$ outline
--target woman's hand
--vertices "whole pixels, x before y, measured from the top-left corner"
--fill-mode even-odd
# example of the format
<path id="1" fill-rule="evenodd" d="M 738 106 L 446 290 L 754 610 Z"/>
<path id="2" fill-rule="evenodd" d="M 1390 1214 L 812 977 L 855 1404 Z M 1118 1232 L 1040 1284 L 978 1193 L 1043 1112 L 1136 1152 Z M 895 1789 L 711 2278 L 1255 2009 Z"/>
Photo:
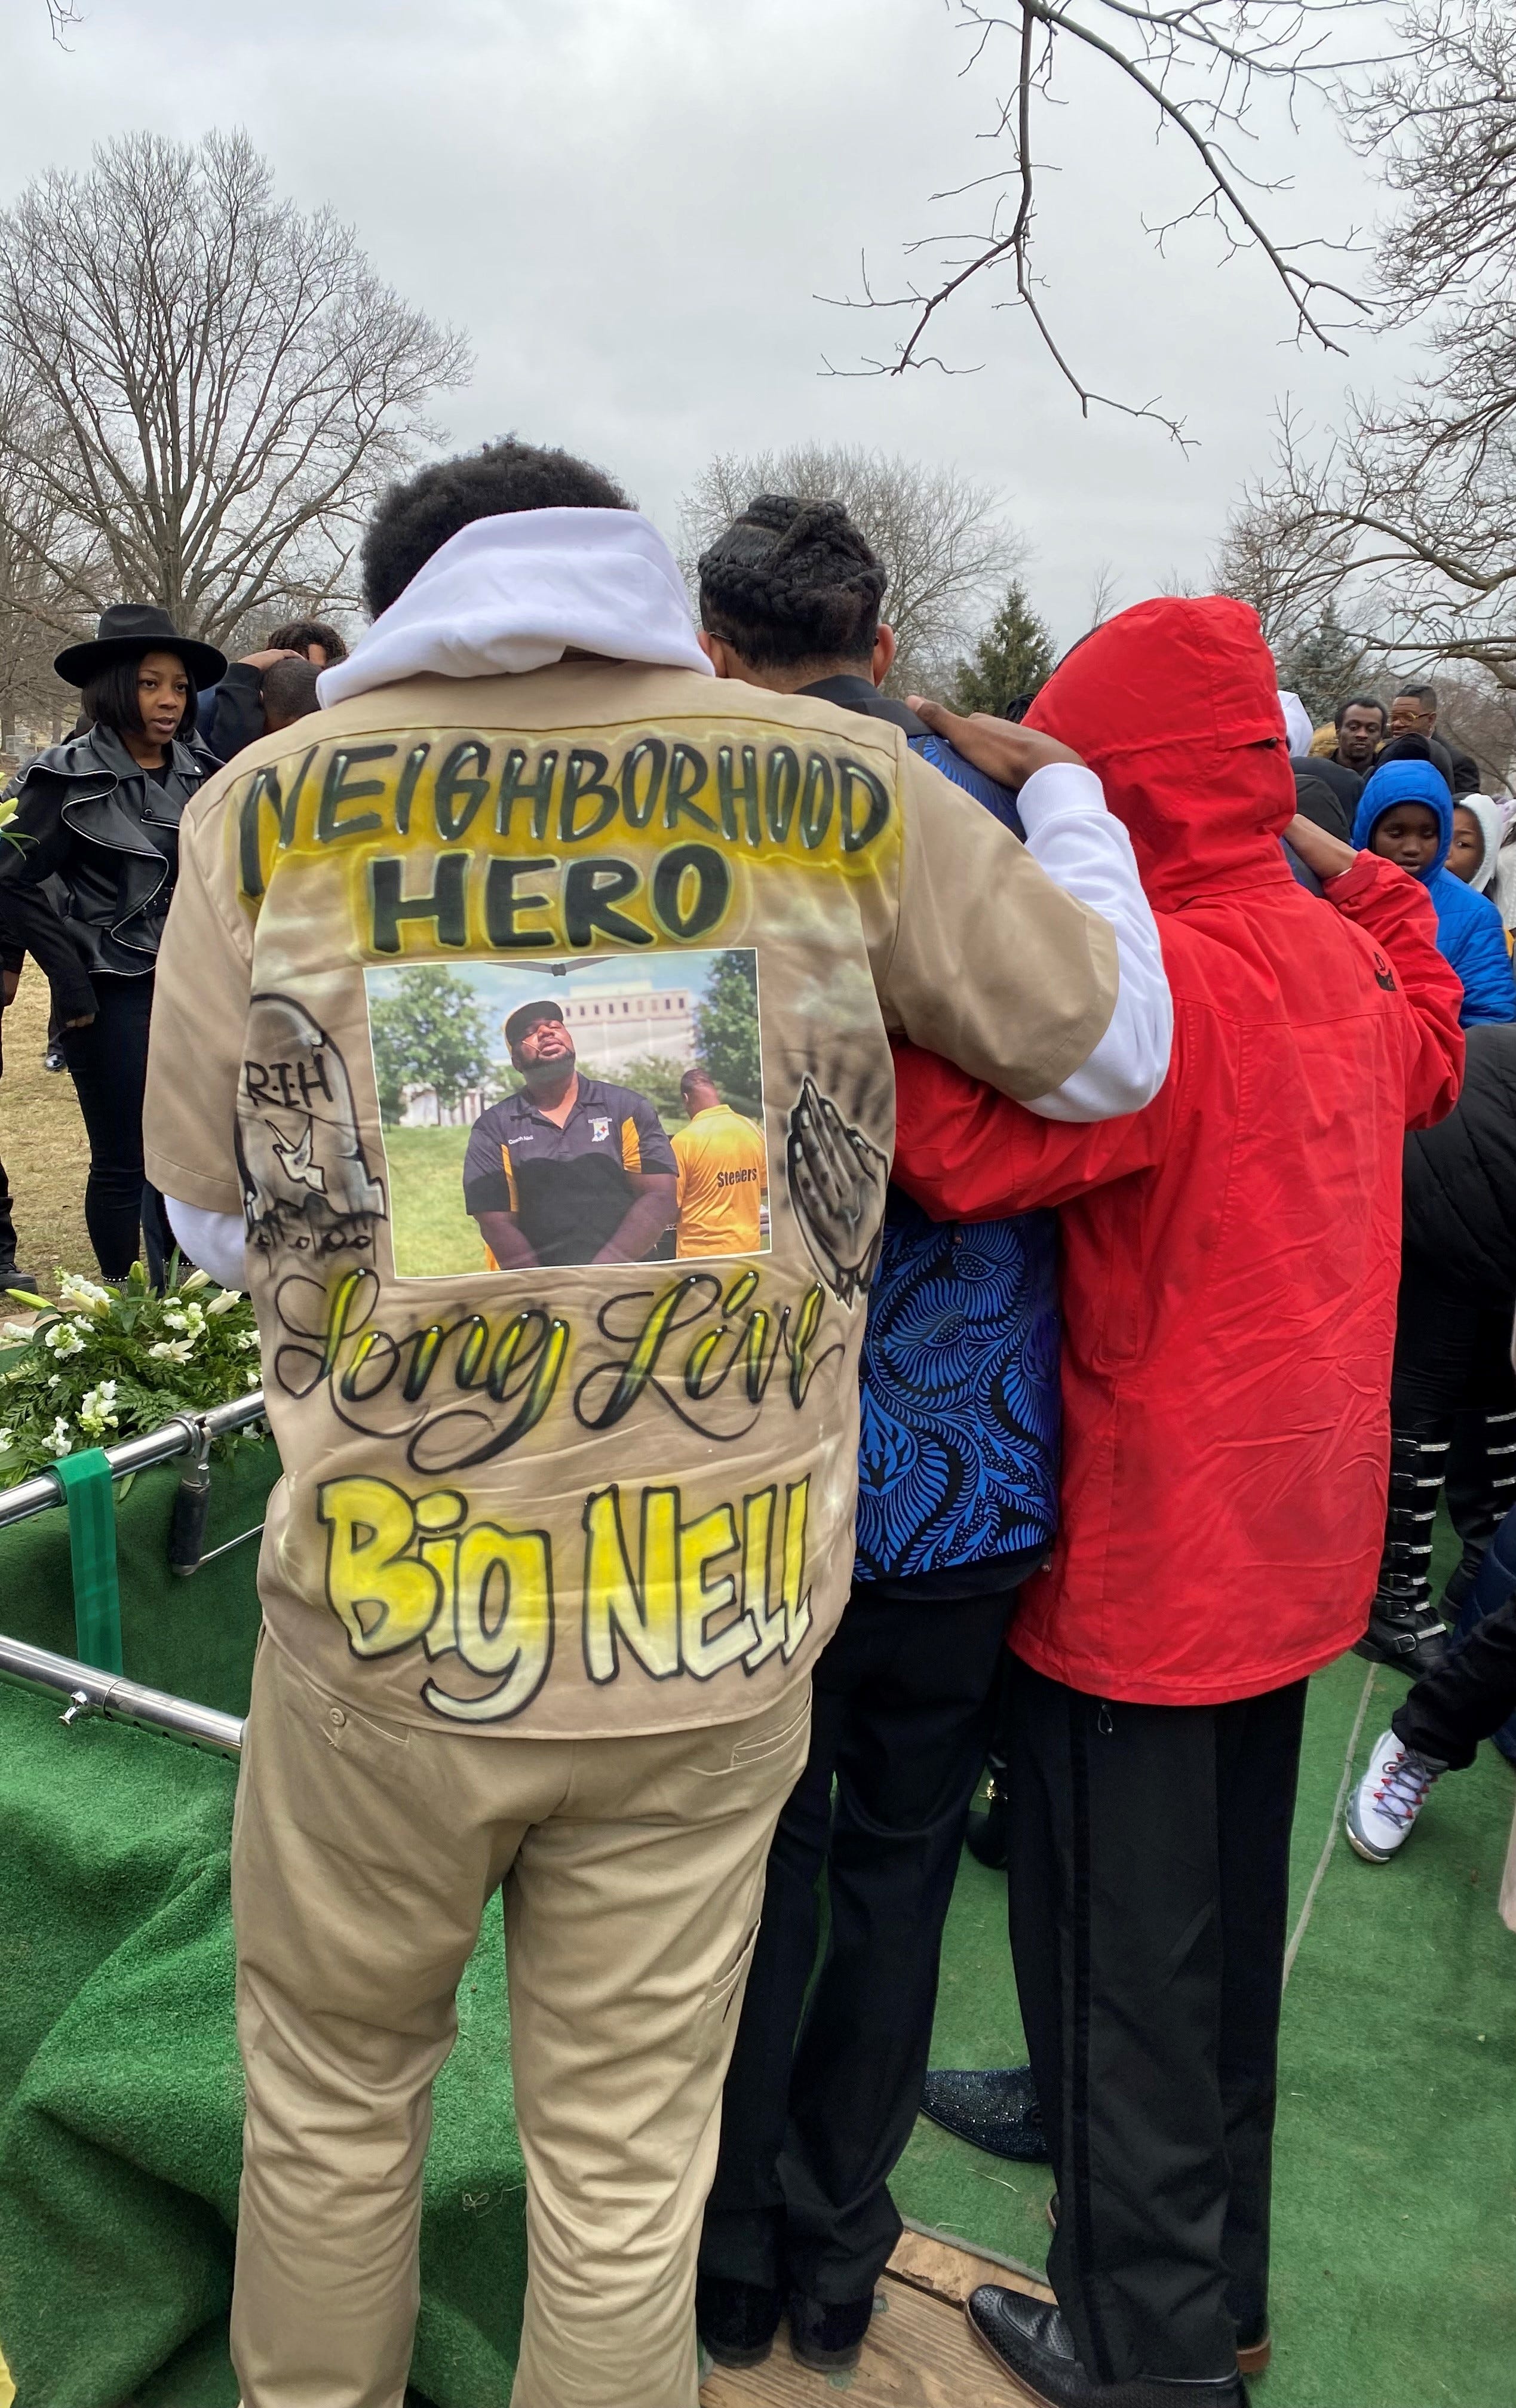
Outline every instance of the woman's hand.
<path id="1" fill-rule="evenodd" d="M 92 1025 L 96 1015 L 92 1012 L 80 1016 L 64 1019 L 62 1025 L 65 1030 L 86 1027 Z"/>
<path id="2" fill-rule="evenodd" d="M 1039 768 L 1057 763 L 1085 766 L 1080 755 L 1047 735 L 985 713 L 960 716 L 935 702 L 911 695 L 908 702 L 928 726 L 954 746 L 963 756 L 1001 783 L 1018 790 Z"/>

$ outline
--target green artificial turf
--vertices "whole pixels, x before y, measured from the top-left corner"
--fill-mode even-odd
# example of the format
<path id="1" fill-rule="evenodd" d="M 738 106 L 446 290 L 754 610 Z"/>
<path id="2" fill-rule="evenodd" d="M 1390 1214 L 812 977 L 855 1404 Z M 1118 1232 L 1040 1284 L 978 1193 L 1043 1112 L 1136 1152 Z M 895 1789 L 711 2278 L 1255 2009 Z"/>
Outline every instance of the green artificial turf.
<path id="1" fill-rule="evenodd" d="M 1295 1931 L 1330 1833 L 1338 1833 L 1306 1923 L 1284 2001 L 1275 2190 L 1272 2370 L 1253 2386 L 1261 2408 L 1509 2408 L 1516 2402 L 1516 1939 L 1499 1921 L 1495 1904 L 1516 1796 L 1511 1768 L 1487 1744 L 1473 1769 L 1438 1785 L 1402 1856 L 1382 1869 L 1362 1863 L 1341 1837 L 1337 1800 L 1350 1737 L 1369 1689 L 1352 1760 L 1355 1778 L 1408 1684 L 1350 1655 L 1312 1682 L 1292 1862 L 1292 1932 Z M 1049 2172 L 989 2157 L 920 2121 L 892 2186 L 902 2214 L 1040 2267 L 1046 2262 Z M 984 2066 L 1025 2059 L 1006 1942 L 1004 1881 L 964 1856 L 949 1919 L 931 2061 L 936 2065 Z M 1449 1570 L 1451 1532 L 1439 1526 L 1438 1571 Z"/>
<path id="2" fill-rule="evenodd" d="M 0 1679 L 0 2335 L 22 2408 L 236 2408 L 225 2338 L 241 2139 L 242 2086 L 233 2020 L 234 1955 L 226 1873 L 236 1767 L 165 1736 L 94 1718 L 63 1730 L 56 1698 Z M 417 2408 L 478 2408 L 509 2396 L 525 2279 L 524 2177 L 510 2071 L 501 1918 L 492 1910 L 458 1992 L 459 2038 L 436 2085 L 434 2130 L 426 2166 L 421 2250 L 422 2299 L 412 2372 Z"/>

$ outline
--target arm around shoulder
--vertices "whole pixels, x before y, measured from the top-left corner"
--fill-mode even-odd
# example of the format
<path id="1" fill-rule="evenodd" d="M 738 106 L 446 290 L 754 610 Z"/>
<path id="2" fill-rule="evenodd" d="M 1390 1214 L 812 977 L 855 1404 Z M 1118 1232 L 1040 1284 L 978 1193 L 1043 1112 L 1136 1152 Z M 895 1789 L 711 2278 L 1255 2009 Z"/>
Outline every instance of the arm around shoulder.
<path id="1" fill-rule="evenodd" d="M 1167 1073 L 1173 1035 L 1173 1009 L 1157 924 L 1142 887 L 1129 835 L 1106 807 L 1100 781 L 1088 767 L 1057 761 L 1036 770 L 1021 788 L 1018 799 L 1030 853 L 1058 886 L 1101 914 L 1114 931 L 1119 959 L 1119 991 L 1109 1025 L 1086 1061 L 1054 1091 L 1028 1099 L 1030 1110 L 1046 1118 L 1080 1123 L 1140 1111 L 1158 1093 Z"/>
<path id="2" fill-rule="evenodd" d="M 1052 882 L 1026 850 L 991 814 L 904 749 L 902 743 L 902 853 L 893 944 L 876 976 L 888 1024 L 1008 1096 L 1040 1096 L 1058 1087 L 1087 1061 L 1110 1024 L 1120 986 L 1116 938 L 1108 922 Z"/>

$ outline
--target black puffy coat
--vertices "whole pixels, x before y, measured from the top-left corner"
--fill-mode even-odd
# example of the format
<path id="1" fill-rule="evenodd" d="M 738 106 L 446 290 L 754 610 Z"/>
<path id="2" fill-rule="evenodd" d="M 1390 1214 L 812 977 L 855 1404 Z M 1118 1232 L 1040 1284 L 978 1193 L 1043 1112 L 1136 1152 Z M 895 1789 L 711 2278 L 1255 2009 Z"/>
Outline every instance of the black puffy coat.
<path id="1" fill-rule="evenodd" d="M 1470 1288 L 1507 1308 L 1516 1292 L 1516 1024 L 1475 1024 L 1466 1030 L 1466 1068 L 1459 1105 L 1442 1123 L 1407 1138 L 1404 1164 L 1403 1227 L 1407 1267 L 1421 1263 L 1441 1282 Z"/>

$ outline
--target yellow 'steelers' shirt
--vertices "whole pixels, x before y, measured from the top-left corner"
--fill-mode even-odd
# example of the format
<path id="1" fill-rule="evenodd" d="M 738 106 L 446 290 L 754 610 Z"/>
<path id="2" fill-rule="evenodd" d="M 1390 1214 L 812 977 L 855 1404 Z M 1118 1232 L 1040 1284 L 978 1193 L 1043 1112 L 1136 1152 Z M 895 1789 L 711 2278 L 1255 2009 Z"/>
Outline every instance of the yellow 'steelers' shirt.
<path id="1" fill-rule="evenodd" d="M 671 1140 L 678 1168 L 675 1254 L 681 1256 L 755 1254 L 760 1245 L 760 1208 L 768 1182 L 764 1139 L 754 1124 L 725 1104 L 705 1108 Z"/>
<path id="2" fill-rule="evenodd" d="M 264 1392 L 285 1473 L 270 1502 L 259 1571 L 267 1634 L 329 1695 L 386 1726 L 512 1738 L 629 1736 L 748 1718 L 804 1679 L 849 1594 L 859 1429 L 859 1356 L 894 1141 L 893 1032 L 936 1051 L 1008 1095 L 1041 1096 L 1082 1065 L 1108 1025 L 1119 983 L 1113 931 L 1054 884 L 994 817 L 915 755 L 893 724 L 688 670 L 587 659 L 473 681 L 428 675 L 375 688 L 261 739 L 209 781 L 183 813 L 178 884 L 157 965 L 145 1126 L 148 1178 L 189 1206 L 245 1213 Z M 678 1176 L 665 1162 L 627 1160 L 618 1092 L 646 1104 L 714 1011 L 743 1034 L 758 1068 L 771 1223 L 766 1252 L 670 1259 Z M 511 1138 L 511 1174 L 467 1163 L 469 1131 L 527 1080 L 539 1103 Z M 585 1082 L 569 1145 L 556 1120 L 570 1074 Z"/>

